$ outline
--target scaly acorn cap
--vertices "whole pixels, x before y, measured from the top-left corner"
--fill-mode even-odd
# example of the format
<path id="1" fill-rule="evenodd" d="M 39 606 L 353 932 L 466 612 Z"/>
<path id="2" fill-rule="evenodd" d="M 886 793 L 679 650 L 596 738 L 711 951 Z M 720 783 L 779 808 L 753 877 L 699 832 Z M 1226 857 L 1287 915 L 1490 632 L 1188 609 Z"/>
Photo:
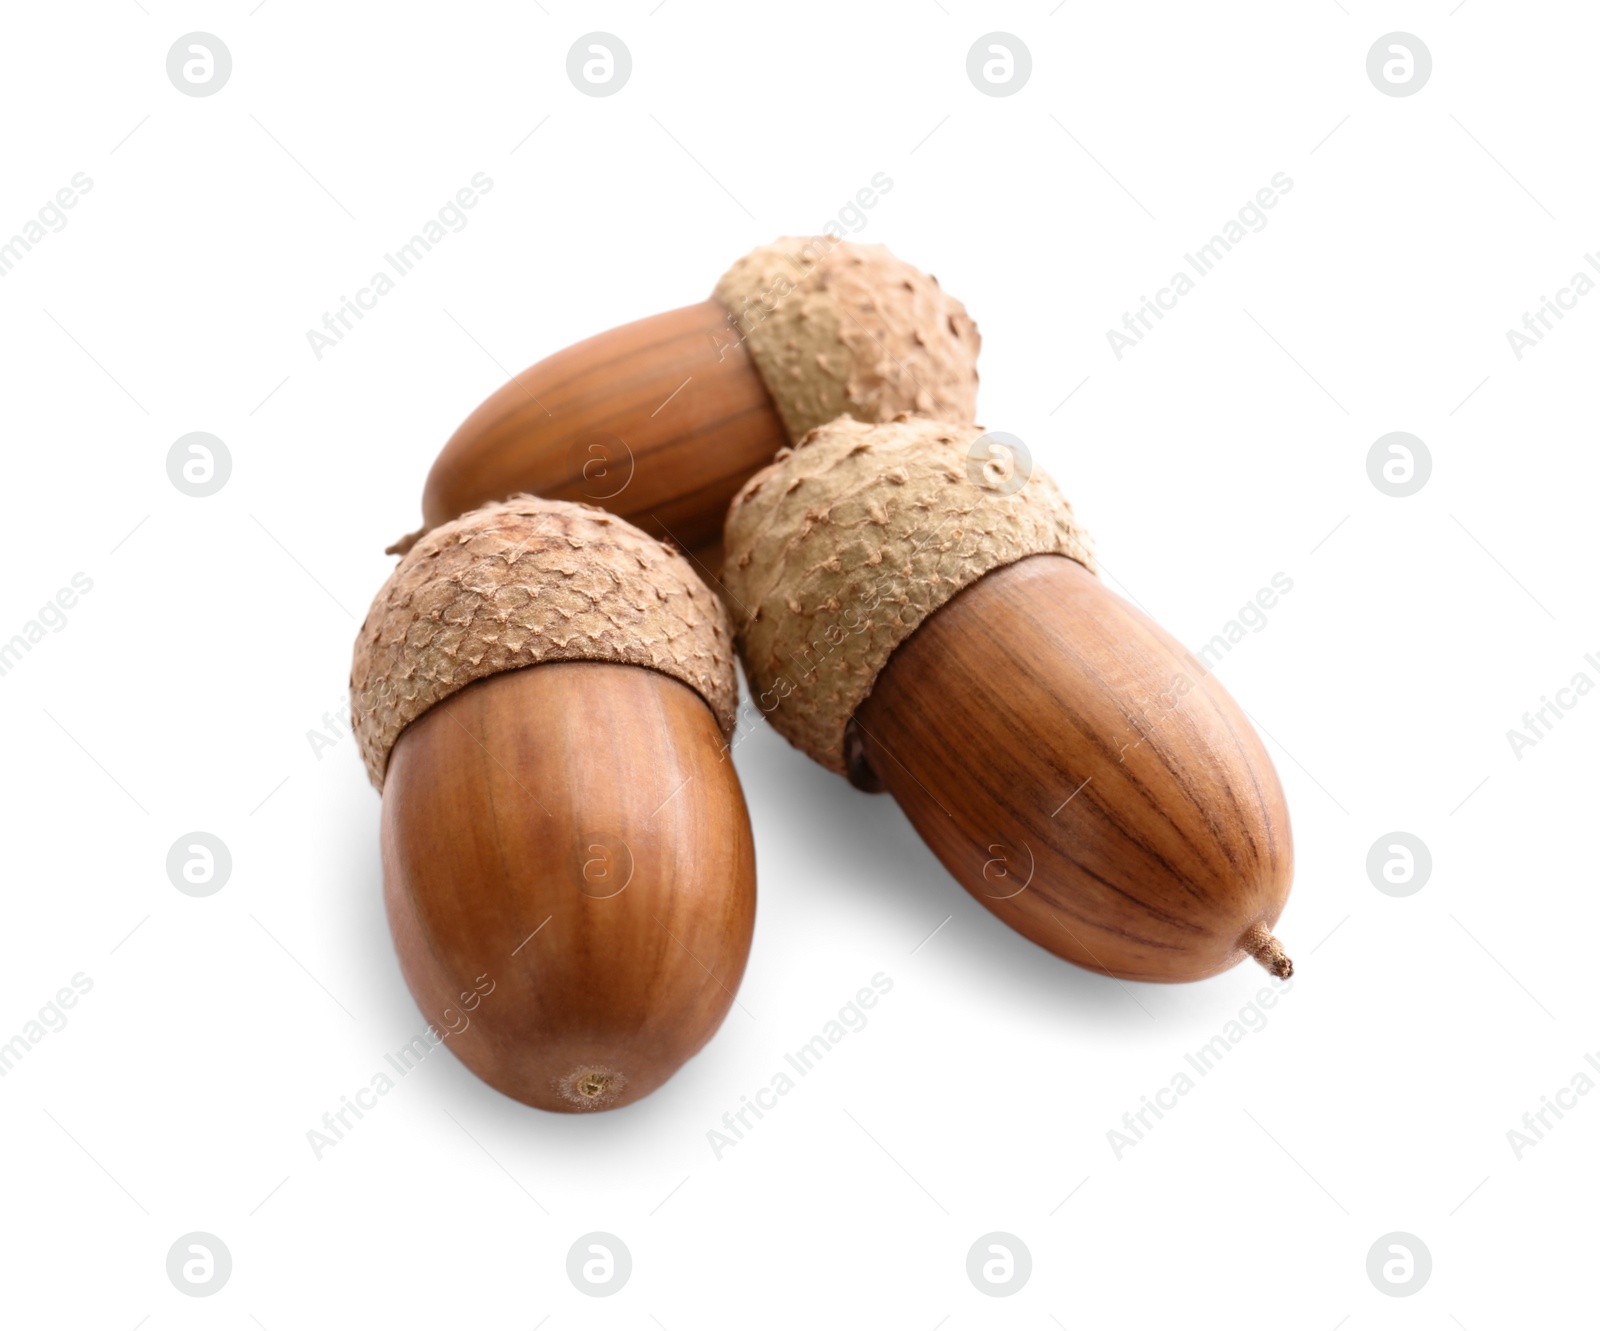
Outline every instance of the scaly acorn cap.
<path id="1" fill-rule="evenodd" d="M 1089 540 L 1053 481 L 1036 466 L 1024 477 L 998 466 L 983 428 L 904 417 L 874 426 L 843 417 L 812 431 L 751 479 L 734 499 L 726 523 L 723 581 L 735 610 L 738 642 L 755 702 L 780 733 L 822 765 L 844 775 L 846 723 L 868 696 L 893 651 L 931 614 L 984 574 L 1033 554 L 1060 553 L 1095 571 Z"/>
<path id="2" fill-rule="evenodd" d="M 793 441 L 843 413 L 868 422 L 885 422 L 904 412 L 967 423 L 975 414 L 978 379 L 975 364 L 982 339 L 962 304 L 941 289 L 936 279 L 903 262 L 878 245 L 861 245 L 826 236 L 786 237 L 743 256 L 718 282 L 713 296 L 730 310 Z"/>
<path id="3" fill-rule="evenodd" d="M 699 693 L 715 715 L 725 738 L 733 733 L 738 697 L 731 626 L 726 610 L 682 555 L 616 516 L 591 506 L 522 495 L 475 510 L 428 532 L 404 556 L 374 600 L 356 640 L 350 684 L 353 726 L 372 785 L 381 790 L 390 753 L 403 729 L 434 705 L 473 682 L 501 672 L 553 661 L 599 661 L 647 667 L 677 679 Z"/>

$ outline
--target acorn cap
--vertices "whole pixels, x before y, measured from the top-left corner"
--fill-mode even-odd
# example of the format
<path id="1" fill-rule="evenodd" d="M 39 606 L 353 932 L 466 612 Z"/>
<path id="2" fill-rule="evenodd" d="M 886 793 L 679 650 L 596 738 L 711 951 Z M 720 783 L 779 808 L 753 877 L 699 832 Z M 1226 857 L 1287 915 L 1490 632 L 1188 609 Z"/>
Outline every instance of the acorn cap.
<path id="1" fill-rule="evenodd" d="M 970 422 L 975 414 L 978 379 L 975 366 L 981 340 L 976 326 L 960 302 L 942 291 L 936 279 L 897 259 L 880 245 L 861 245 L 826 236 L 782 238 L 739 259 L 717 284 L 713 296 L 728 308 L 745 337 L 751 355 L 793 441 L 843 413 L 869 422 L 884 422 L 906 412 L 944 420 Z"/>
<path id="2" fill-rule="evenodd" d="M 428 532 L 403 557 L 373 602 L 356 640 L 350 684 L 353 726 L 372 784 L 381 790 L 390 752 L 403 729 L 432 706 L 473 682 L 501 672 L 553 661 L 612 662 L 655 669 L 693 688 L 708 703 L 726 738 L 734 728 L 738 698 L 731 627 L 726 610 L 682 555 L 616 516 L 590 506 L 522 495 L 475 510 Z"/>
<path id="3" fill-rule="evenodd" d="M 846 726 L 896 648 L 935 610 L 990 571 L 1034 554 L 1062 554 L 1095 571 L 1089 541 L 1053 481 L 1041 469 L 1012 470 L 1016 455 L 977 427 L 903 417 L 875 426 L 842 417 L 810 433 L 750 480 L 732 502 L 726 524 L 723 581 L 735 610 L 738 641 L 754 700 L 781 734 L 824 766 L 844 775 Z"/>

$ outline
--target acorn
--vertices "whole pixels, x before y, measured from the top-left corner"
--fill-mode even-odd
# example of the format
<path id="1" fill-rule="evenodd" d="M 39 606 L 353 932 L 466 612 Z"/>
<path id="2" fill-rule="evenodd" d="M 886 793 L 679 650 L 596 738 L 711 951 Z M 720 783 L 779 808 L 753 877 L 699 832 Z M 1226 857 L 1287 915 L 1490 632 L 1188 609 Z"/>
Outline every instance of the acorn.
<path id="1" fill-rule="evenodd" d="M 412 546 L 378 594 L 357 638 L 351 678 L 352 722 L 370 778 L 382 793 L 381 842 L 386 911 L 405 981 L 432 1028 L 476 1075 L 508 1096 L 542 1109 L 571 1112 L 617 1108 L 654 1091 L 711 1038 L 733 1004 L 751 944 L 755 898 L 754 848 L 743 794 L 724 749 L 735 722 L 737 694 L 731 626 L 723 606 L 680 554 L 609 513 L 573 503 L 518 496 L 437 527 Z"/>
<path id="2" fill-rule="evenodd" d="M 422 500 L 424 527 L 389 548 L 402 554 L 420 534 L 477 506 L 521 491 L 601 505 L 715 565 L 726 509 L 735 492 L 783 446 L 842 413 L 867 421 L 887 421 L 903 411 L 960 422 L 973 419 L 980 335 L 962 305 L 929 277 L 875 245 L 861 245 L 826 236 L 784 238 L 744 256 L 718 281 L 711 299 L 604 332 L 559 352 L 518 375 L 479 406 L 446 443 L 427 479 Z"/>
<path id="3" fill-rule="evenodd" d="M 1237 703 L 1173 637 L 1098 581 L 1088 538 L 1052 480 L 983 428 L 902 417 L 878 426 L 841 418 L 814 430 L 746 484 L 728 511 L 724 579 L 754 703 L 792 744 L 865 790 L 888 789 L 949 872 L 984 906 L 1031 940 L 1077 965 L 1125 979 L 1186 982 L 1219 973 L 1249 955 L 1284 979 L 1293 966 L 1272 932 L 1291 887 L 1292 849 L 1286 802 L 1271 760 Z"/>

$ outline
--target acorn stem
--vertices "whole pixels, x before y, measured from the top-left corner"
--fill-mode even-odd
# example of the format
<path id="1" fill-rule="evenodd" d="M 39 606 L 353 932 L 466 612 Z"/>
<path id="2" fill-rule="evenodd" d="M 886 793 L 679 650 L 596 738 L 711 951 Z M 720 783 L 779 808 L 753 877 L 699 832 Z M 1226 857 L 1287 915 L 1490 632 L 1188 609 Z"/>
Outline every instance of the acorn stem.
<path id="1" fill-rule="evenodd" d="M 1258 923 L 1251 926 L 1240 940 L 1240 946 L 1277 978 L 1286 980 L 1292 977 L 1294 969 L 1292 960 L 1287 955 L 1282 945 L 1265 925 Z"/>
<path id="2" fill-rule="evenodd" d="M 429 529 L 425 526 L 402 537 L 386 548 L 385 553 L 402 556 L 407 553 L 425 533 Z"/>

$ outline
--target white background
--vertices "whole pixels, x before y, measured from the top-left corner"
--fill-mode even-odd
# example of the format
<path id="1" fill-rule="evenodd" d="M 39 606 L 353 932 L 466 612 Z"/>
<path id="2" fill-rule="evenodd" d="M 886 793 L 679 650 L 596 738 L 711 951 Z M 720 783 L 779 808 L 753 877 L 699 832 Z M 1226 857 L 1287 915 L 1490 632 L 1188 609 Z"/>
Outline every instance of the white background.
<path id="1" fill-rule="evenodd" d="M 21 1327 L 858 1326 L 1536 1326 L 1592 1318 L 1600 1094 L 1588 1095 L 1518 1160 L 1506 1135 L 1600 1051 L 1592 946 L 1600 924 L 1593 839 L 1600 692 L 1518 759 L 1506 733 L 1600 652 L 1594 573 L 1596 295 L 1518 361 L 1504 335 L 1600 246 L 1593 146 L 1600 25 L 1586 7 L 1486 0 L 1231 6 L 963 3 L 356 5 L 90 1 L 6 6 L 0 68 L 6 147 L 0 235 L 10 235 L 80 170 L 94 188 L 0 283 L 7 540 L 0 639 L 82 571 L 94 588 L 0 683 L 6 847 L 0 1040 L 11 1039 L 79 971 L 94 987 L 1 1081 L 0 1321 Z M 1253 965 L 1194 986 L 1126 985 L 1074 969 L 1006 930 L 942 871 L 888 798 L 860 795 L 757 724 L 736 751 L 758 841 L 760 907 L 741 1008 L 670 1084 L 620 1113 L 552 1116 L 501 1098 L 440 1052 L 318 1161 L 305 1136 L 422 1025 L 394 962 L 380 901 L 376 797 L 347 734 L 317 756 L 307 734 L 343 703 L 352 639 L 442 440 L 511 371 L 614 324 L 705 298 L 722 269 L 752 245 L 822 227 L 879 171 L 894 181 L 854 239 L 885 243 L 962 298 L 984 332 L 980 420 L 1024 437 L 1095 535 L 1110 583 L 1197 649 L 1280 571 L 1294 587 L 1217 670 L 1267 736 L 1292 808 L 1299 876 L 1278 930 L 1300 967 L 1269 1019 L 1119 1160 L 1107 1136 L 1264 986 Z M 455 233 L 320 362 L 305 335 L 478 171 L 495 186 Z M 1294 190 L 1138 347 L 1116 360 L 1105 335 L 1279 171 Z M 879 971 L 893 992 L 741 1142 L 717 1159 L 706 1136 Z M 615 1298 L 588 1299 L 565 1276 L 567 1248 L 591 1229 L 626 1242 L 634 1275 Z M 627 42 L 634 72 L 614 97 L 580 96 L 564 72 L 567 48 L 594 29 Z M 164 1271 L 173 1240 L 199 1229 L 226 1241 L 234 1273 L 215 1297 L 185 1298 Z M 964 69 L 974 39 L 999 28 L 1027 43 L 1034 72 L 1016 96 L 980 96 Z M 233 876 L 214 897 L 182 896 L 164 872 L 169 845 L 199 828 L 228 844 Z M 195 29 L 223 38 L 234 72 L 214 97 L 180 96 L 165 75 L 167 48 Z M 196 429 L 226 441 L 234 472 L 220 494 L 194 500 L 168 483 L 167 449 Z M 1011 1298 L 985 1298 L 966 1277 L 968 1247 L 998 1229 L 1027 1243 L 1033 1278 Z M 1369 46 L 1398 29 L 1428 44 L 1434 72 L 1414 97 L 1381 96 L 1364 71 Z M 1367 1249 L 1390 1230 L 1422 1238 L 1434 1273 L 1418 1295 L 1387 1298 L 1366 1277 Z M 1425 440 L 1434 470 L 1420 494 L 1395 500 L 1368 481 L 1367 450 L 1395 429 Z M 1433 876 L 1413 897 L 1380 895 L 1366 876 L 1368 848 L 1397 829 L 1428 844 Z"/>

